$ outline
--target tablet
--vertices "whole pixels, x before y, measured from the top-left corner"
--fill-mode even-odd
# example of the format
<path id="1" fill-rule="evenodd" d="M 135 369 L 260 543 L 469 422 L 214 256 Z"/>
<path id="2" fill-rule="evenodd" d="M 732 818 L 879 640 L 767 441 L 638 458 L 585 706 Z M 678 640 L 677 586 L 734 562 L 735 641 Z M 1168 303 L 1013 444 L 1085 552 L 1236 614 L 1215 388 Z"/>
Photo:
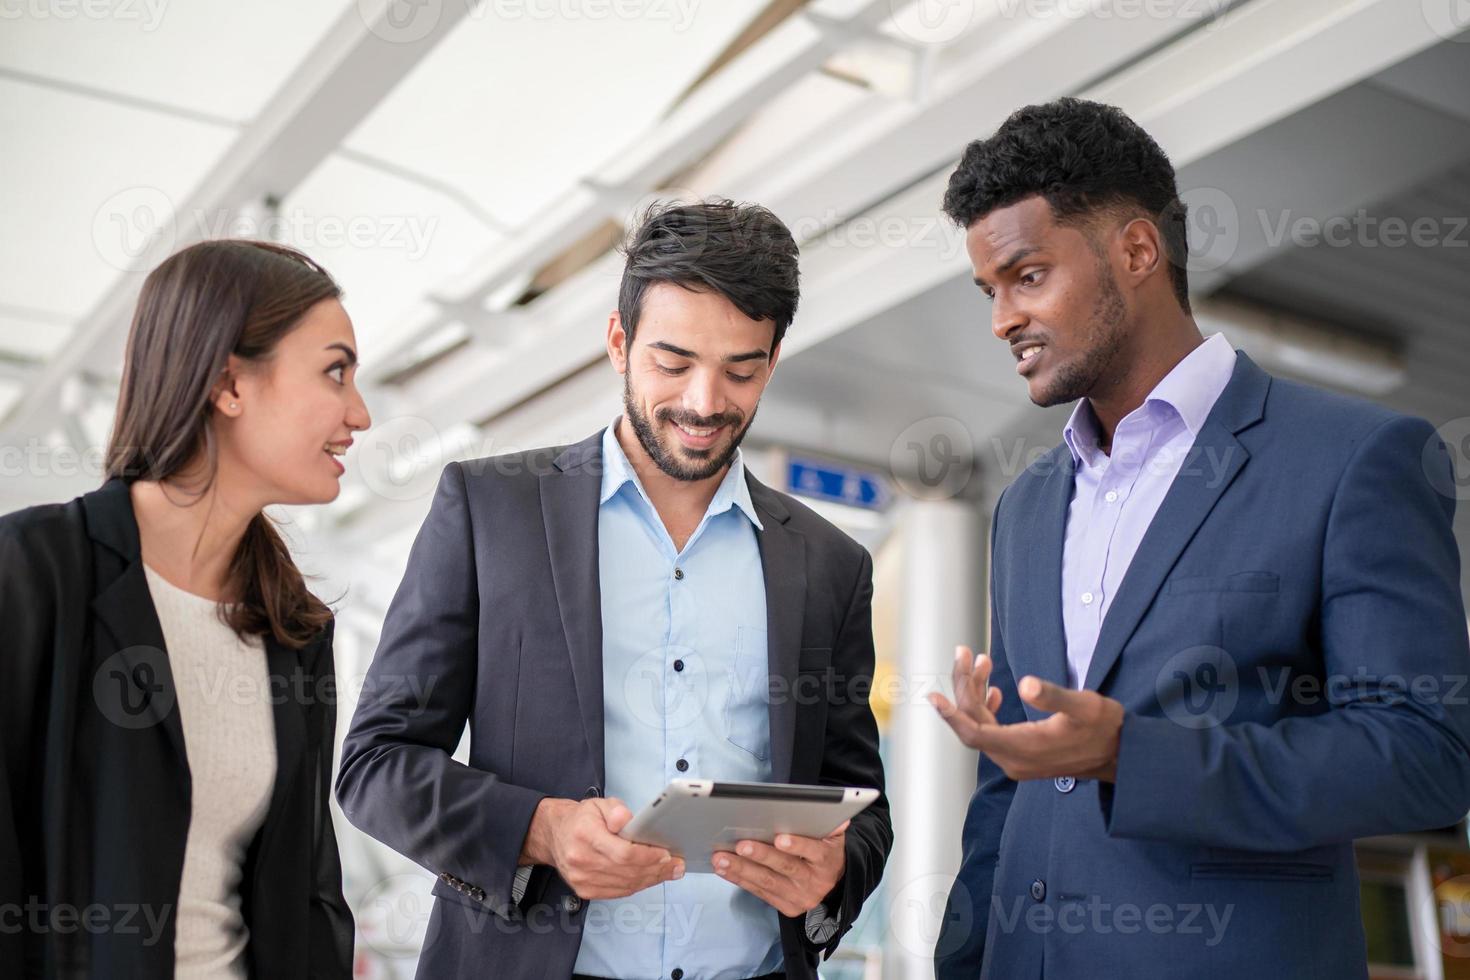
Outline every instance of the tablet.
<path id="1" fill-rule="evenodd" d="M 663 847 L 684 859 L 687 872 L 713 873 L 712 856 L 715 850 L 733 851 L 738 840 L 754 840 L 772 844 L 777 834 L 784 833 L 813 838 L 824 838 L 849 818 L 862 811 L 880 796 L 878 789 L 770 783 L 680 779 L 670 783 L 660 796 L 638 813 L 623 829 L 619 835 L 634 842 Z"/>

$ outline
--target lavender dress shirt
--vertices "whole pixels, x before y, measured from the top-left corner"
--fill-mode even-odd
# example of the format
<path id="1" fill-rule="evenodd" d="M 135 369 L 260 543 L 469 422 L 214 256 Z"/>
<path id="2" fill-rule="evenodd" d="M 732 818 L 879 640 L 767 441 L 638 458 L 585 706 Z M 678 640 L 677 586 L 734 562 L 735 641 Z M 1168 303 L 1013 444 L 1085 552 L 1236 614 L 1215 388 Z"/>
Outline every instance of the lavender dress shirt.
<path id="1" fill-rule="evenodd" d="M 1215 334 L 1181 360 L 1138 407 L 1119 422 L 1108 454 L 1099 449 L 1099 425 L 1087 398 L 1079 401 L 1063 431 L 1075 465 L 1073 496 L 1068 509 L 1062 561 L 1062 603 L 1069 685 L 1082 688 L 1104 618 L 1138 548 L 1175 477 L 1184 465 L 1207 466 L 1209 462 L 1190 455 L 1200 429 L 1233 374 L 1237 354 L 1222 334 Z"/>

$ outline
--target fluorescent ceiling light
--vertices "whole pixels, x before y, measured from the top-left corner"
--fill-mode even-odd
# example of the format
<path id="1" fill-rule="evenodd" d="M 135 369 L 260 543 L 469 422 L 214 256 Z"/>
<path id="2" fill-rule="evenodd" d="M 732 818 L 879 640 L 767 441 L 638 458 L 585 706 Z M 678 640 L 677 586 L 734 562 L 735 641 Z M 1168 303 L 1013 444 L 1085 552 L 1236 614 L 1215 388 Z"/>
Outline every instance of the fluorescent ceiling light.
<path id="1" fill-rule="evenodd" d="M 1407 381 L 1402 352 L 1389 340 L 1348 333 L 1329 323 L 1282 313 L 1268 307 L 1232 298 L 1220 298 L 1194 301 L 1194 317 L 1204 335 L 1223 332 L 1232 344 L 1242 349 L 1267 368 L 1280 370 L 1308 380 L 1370 396 L 1384 396 L 1402 387 Z"/>

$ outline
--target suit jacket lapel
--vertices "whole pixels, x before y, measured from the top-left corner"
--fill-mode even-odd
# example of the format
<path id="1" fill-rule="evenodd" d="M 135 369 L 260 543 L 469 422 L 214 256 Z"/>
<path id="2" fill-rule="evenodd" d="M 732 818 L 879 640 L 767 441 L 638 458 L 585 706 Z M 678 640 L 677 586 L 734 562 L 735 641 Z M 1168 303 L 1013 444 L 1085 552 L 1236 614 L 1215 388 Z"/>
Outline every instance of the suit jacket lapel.
<path id="1" fill-rule="evenodd" d="M 1237 363 L 1232 377 L 1202 427 L 1191 452 L 1171 486 L 1140 543 L 1103 622 L 1083 687 L 1098 691 L 1179 557 L 1227 488 L 1247 462 L 1250 455 L 1235 435 L 1261 418 L 1271 378 L 1242 353 L 1237 353 Z"/>
<path id="2" fill-rule="evenodd" d="M 114 639 L 116 664 L 102 664 L 94 682 L 94 692 L 110 721 L 132 728 L 160 725 L 180 762 L 179 771 L 188 779 L 187 757 L 177 703 L 176 692 L 162 632 L 146 580 L 137 526 L 126 481 L 113 478 L 97 491 L 83 496 L 89 536 L 97 543 L 113 551 L 124 567 L 122 572 L 108 583 L 99 567 L 99 591 L 91 603 L 95 613 Z"/>
<path id="3" fill-rule="evenodd" d="M 1067 686 L 1066 645 L 1061 603 L 1062 556 L 1068 511 L 1073 492 L 1075 466 L 1070 451 L 1064 446 L 1054 451 L 1048 473 L 1039 491 L 1030 526 L 1024 529 L 1020 545 L 1009 555 L 999 555 L 1000 560 L 1019 555 L 1019 569 L 1011 569 L 1017 581 L 1017 598 L 1021 601 L 1010 608 L 1031 610 L 1031 617 L 1012 636 L 1033 638 L 1025 644 L 1014 638 L 1006 647 L 1014 679 L 1030 673 L 1063 687 Z M 1017 663 L 1018 653 L 1025 659 Z"/>
<path id="4" fill-rule="evenodd" d="M 601 784 L 605 781 L 602 638 L 598 536 L 599 499 L 602 471 L 601 432 L 567 449 L 540 481 L 541 498 L 555 591 L 569 650 L 585 737 Z M 772 779 L 782 783 L 790 778 L 797 706 L 790 694 L 796 687 L 806 593 L 805 539 L 787 525 L 791 514 L 777 494 L 746 473 L 752 500 L 766 529 L 757 533 L 766 590 L 768 657 L 775 696 L 769 700 Z"/>
<path id="5" fill-rule="evenodd" d="M 766 596 L 769 675 L 771 679 L 769 713 L 772 782 L 789 782 L 793 758 L 797 704 L 793 694 L 796 689 L 807 588 L 805 538 L 787 524 L 791 514 L 778 495 L 746 472 L 753 506 L 761 516 L 764 529 L 756 533 L 761 555 Z"/>
<path id="6" fill-rule="evenodd" d="M 556 597 L 568 647 L 585 737 L 597 774 L 598 786 L 605 784 L 602 635 L 598 541 L 599 498 L 603 468 L 601 457 L 602 431 L 564 451 L 540 480 L 541 503 Z"/>
<path id="7" fill-rule="evenodd" d="M 262 825 L 262 845 L 267 844 L 266 835 L 284 825 L 279 818 L 288 804 L 304 759 L 317 748 L 309 742 L 317 733 L 307 733 L 305 721 L 311 699 L 323 696 L 320 678 L 316 678 L 314 669 L 308 672 L 303 666 L 305 658 L 319 655 L 321 640 L 298 653 L 280 644 L 271 636 L 264 640 L 273 710 L 277 765 L 274 787 L 266 817 Z M 289 833 L 302 833 L 312 828 L 291 827 Z M 307 679 L 315 679 L 317 685 L 309 689 L 304 686 Z M 307 698 L 307 704 L 300 703 L 299 696 Z"/>

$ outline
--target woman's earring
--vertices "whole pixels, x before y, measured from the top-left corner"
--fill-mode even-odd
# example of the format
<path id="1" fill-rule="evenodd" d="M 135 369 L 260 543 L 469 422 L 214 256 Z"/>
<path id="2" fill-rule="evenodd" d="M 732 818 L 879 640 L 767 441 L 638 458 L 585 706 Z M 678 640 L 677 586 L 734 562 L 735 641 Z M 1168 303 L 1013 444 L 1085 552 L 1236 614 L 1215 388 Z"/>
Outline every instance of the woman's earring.
<path id="1" fill-rule="evenodd" d="M 234 409 L 238 408 L 238 404 L 232 401 L 229 405 L 230 409 Z"/>

